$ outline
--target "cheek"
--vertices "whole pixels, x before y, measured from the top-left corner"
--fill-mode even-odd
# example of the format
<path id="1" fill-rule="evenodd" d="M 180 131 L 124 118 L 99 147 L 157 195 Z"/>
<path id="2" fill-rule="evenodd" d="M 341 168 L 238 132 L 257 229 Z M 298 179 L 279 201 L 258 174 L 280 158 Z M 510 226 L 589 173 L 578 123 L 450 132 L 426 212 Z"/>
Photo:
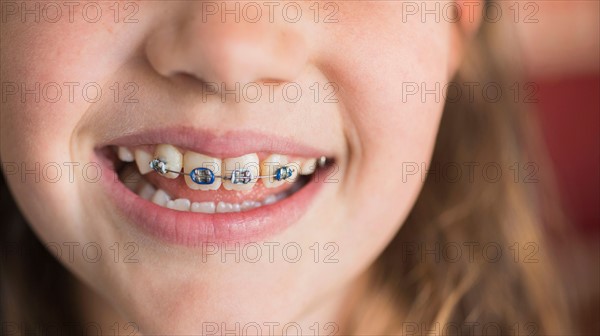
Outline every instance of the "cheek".
<path id="1" fill-rule="evenodd" d="M 8 182 L 18 203 L 30 222 L 39 231 L 56 232 L 56 237 L 62 237 L 62 232 L 67 230 L 72 220 L 68 214 L 77 208 L 79 201 L 76 197 L 76 176 L 69 166 L 74 162 L 79 165 L 86 164 L 72 155 L 70 139 L 81 114 L 76 104 L 69 103 L 68 99 L 61 99 L 66 94 L 63 86 L 62 92 L 55 89 L 64 83 L 54 73 L 7 71 L 8 82 L 16 93 L 6 97 L 2 104 L 1 125 L 1 154 Z M 13 65 L 26 67 L 28 60 L 23 60 Z M 58 101 L 54 101 L 54 97 L 58 97 Z"/>
<path id="2" fill-rule="evenodd" d="M 53 239 L 84 238 L 68 236 L 83 221 L 78 216 L 82 201 L 78 195 L 78 187 L 92 184 L 98 172 L 90 157 L 82 155 L 78 149 L 83 143 L 74 144 L 72 140 L 78 125 L 91 107 L 113 97 L 108 79 L 114 72 L 119 62 L 118 53 L 105 52 L 111 34 L 97 24 L 71 23 L 67 20 L 56 23 L 21 22 L 17 19 L 2 25 L 2 41 L 8 48 L 2 48 L 1 57 L 10 65 L 2 68 L 1 136 L 0 151 L 8 182 L 18 203 L 36 230 L 46 239 Z"/>
<path id="3" fill-rule="evenodd" d="M 343 35 L 348 39 L 339 44 L 351 46 L 351 50 L 337 54 L 335 64 L 336 77 L 341 81 L 340 86 L 345 88 L 342 95 L 346 115 L 351 152 L 345 188 L 349 190 L 346 197 L 355 227 L 353 231 L 355 235 L 372 235 L 374 227 L 378 233 L 378 244 L 370 240 L 371 247 L 390 239 L 408 214 L 422 187 L 425 175 L 421 178 L 420 170 L 415 176 L 407 176 L 407 169 L 417 166 L 421 169 L 429 163 L 435 140 L 443 107 L 443 89 L 447 80 L 447 56 L 449 27 L 438 23 L 402 23 L 401 13 L 391 14 L 402 7 L 391 5 L 380 20 L 372 20 L 370 29 L 357 18 L 352 28 L 364 34 L 358 40 L 350 34 Z"/>

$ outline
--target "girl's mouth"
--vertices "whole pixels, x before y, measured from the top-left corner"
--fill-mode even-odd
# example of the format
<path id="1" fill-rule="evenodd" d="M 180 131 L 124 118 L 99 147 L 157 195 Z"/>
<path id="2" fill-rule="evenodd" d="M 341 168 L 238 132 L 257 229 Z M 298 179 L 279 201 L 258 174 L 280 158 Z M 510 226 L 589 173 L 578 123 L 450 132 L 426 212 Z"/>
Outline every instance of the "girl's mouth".
<path id="1" fill-rule="evenodd" d="M 116 205 L 126 217 L 144 231 L 161 240 L 180 245 L 193 246 L 206 242 L 245 241 L 260 239 L 277 232 L 297 221 L 307 210 L 310 202 L 331 173 L 334 163 L 333 158 L 304 156 L 293 153 L 284 154 L 265 151 L 258 151 L 233 157 L 221 157 L 206 154 L 187 148 L 186 144 L 142 143 L 126 141 L 128 145 L 118 144 L 104 145 L 96 150 L 96 154 L 110 173 L 103 179 Z M 156 168 L 156 162 L 161 162 L 163 170 Z M 207 173 L 200 177 L 197 172 Z"/>
<path id="2" fill-rule="evenodd" d="M 142 146 L 135 149 L 124 147 L 106 147 L 107 150 L 113 150 L 116 156 L 106 153 L 111 156 L 120 181 L 129 189 L 139 196 L 160 206 L 175 210 L 208 213 L 240 212 L 275 203 L 295 193 L 308 183 L 318 167 L 322 168 L 323 164 L 318 166 L 317 159 L 295 158 L 290 161 L 286 155 L 271 154 L 260 160 L 258 154 L 249 154 L 236 158 L 220 159 L 189 151 L 184 152 L 171 145 L 162 144 L 157 146 Z M 164 159 L 169 172 L 161 174 L 151 168 L 152 160 L 157 158 L 171 158 L 170 162 Z M 190 173 L 199 168 L 211 173 L 206 181 L 194 181 Z M 249 172 L 251 176 L 241 182 L 231 178 L 234 172 Z M 292 174 L 284 179 L 277 175 L 278 170 L 288 168 Z M 221 175 L 221 171 L 229 171 L 229 174 Z"/>

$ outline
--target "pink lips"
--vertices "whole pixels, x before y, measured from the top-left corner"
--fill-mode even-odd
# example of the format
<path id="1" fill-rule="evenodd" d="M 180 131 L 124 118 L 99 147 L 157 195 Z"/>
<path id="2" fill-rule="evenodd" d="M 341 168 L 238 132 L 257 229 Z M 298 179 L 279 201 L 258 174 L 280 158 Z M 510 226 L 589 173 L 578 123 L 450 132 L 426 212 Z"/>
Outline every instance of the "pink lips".
<path id="1" fill-rule="evenodd" d="M 280 232 L 298 221 L 307 210 L 312 201 L 325 184 L 321 181 L 312 181 L 295 193 L 279 202 L 242 212 L 209 214 L 178 211 L 159 206 L 138 196 L 125 187 L 118 179 L 114 170 L 110 169 L 110 162 L 105 158 L 98 158 L 103 165 L 104 171 L 109 172 L 102 175 L 102 185 L 110 196 L 119 212 L 135 226 L 156 239 L 167 243 L 192 247 L 208 242 L 232 242 L 257 241 Z M 180 128 L 127 136 L 110 142 L 112 144 L 130 146 L 161 143 L 167 143 L 203 153 L 224 157 L 233 157 L 252 152 L 267 152 L 310 157 L 317 157 L 325 154 L 321 151 L 283 139 L 276 139 L 255 133 L 229 134 L 223 137 L 212 137 L 207 133 L 198 133 L 186 128 Z"/>
<path id="2" fill-rule="evenodd" d="M 308 145 L 304 145 L 290 139 L 268 134 L 263 134 L 253 131 L 232 131 L 218 136 L 207 130 L 199 130 L 189 127 L 170 127 L 165 129 L 147 131 L 124 136 L 99 145 L 102 146 L 109 145 L 132 146 L 148 144 L 169 144 L 200 153 L 211 156 L 225 158 L 237 157 L 249 153 L 274 153 L 308 158 L 333 155 L 331 149 L 318 149 Z"/>

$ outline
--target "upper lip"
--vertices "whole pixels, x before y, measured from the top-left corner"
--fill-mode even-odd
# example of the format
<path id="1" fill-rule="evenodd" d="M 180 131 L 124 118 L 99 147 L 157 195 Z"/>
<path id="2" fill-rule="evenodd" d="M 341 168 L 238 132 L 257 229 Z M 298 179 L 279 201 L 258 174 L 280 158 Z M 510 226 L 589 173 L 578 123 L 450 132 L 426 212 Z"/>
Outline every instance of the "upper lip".
<path id="1" fill-rule="evenodd" d="M 222 134 L 206 129 L 199 129 L 184 126 L 182 127 L 166 127 L 157 129 L 145 130 L 121 136 L 107 141 L 99 145 L 99 147 L 113 145 L 131 147 L 144 145 L 163 144 L 170 144 L 188 150 L 216 157 L 236 157 L 251 153 L 275 153 L 284 155 L 310 158 L 324 156 L 333 158 L 333 149 L 317 148 L 308 144 L 300 143 L 297 140 L 250 130 L 233 130 Z"/>

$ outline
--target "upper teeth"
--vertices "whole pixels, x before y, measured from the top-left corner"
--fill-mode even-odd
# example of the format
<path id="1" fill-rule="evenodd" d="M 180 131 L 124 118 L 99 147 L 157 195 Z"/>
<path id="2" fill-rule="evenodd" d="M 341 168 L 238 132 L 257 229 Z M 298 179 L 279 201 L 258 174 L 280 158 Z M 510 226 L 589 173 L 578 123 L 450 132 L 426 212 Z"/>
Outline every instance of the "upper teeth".
<path id="1" fill-rule="evenodd" d="M 148 163 L 152 160 L 152 155 L 145 151 L 141 149 L 137 149 L 134 153 L 135 160 L 139 171 L 142 175 L 144 175 L 152 171 Z"/>
<path id="2" fill-rule="evenodd" d="M 259 167 L 259 160 L 257 154 L 248 154 L 240 157 L 225 159 L 223 161 L 224 170 L 227 172 L 231 172 L 231 179 L 227 179 L 223 181 L 224 188 L 228 190 L 250 190 L 256 182 L 256 176 L 259 176 L 260 172 Z"/>
<path id="3" fill-rule="evenodd" d="M 118 156 L 121 161 L 126 162 L 133 162 L 134 160 L 134 156 L 133 154 L 128 148 L 124 147 L 119 147 L 118 150 Z"/>
<path id="4" fill-rule="evenodd" d="M 317 164 L 317 159 L 307 159 L 297 158 L 290 160 L 286 155 L 272 154 L 260 163 L 257 153 L 247 154 L 239 157 L 222 159 L 188 151 L 183 154 L 174 146 L 165 144 L 159 144 L 152 155 L 142 149 L 136 149 L 133 156 L 130 150 L 124 147 L 119 147 L 118 151 L 120 160 L 127 161 L 134 157 L 140 173 L 145 174 L 153 170 L 168 178 L 176 178 L 180 175 L 184 175 L 184 179 L 188 187 L 195 190 L 217 190 L 221 185 L 228 190 L 251 190 L 259 178 L 266 188 L 276 188 L 287 182 L 294 182 L 298 175 L 309 175 L 315 172 Z"/>
<path id="5" fill-rule="evenodd" d="M 277 169 L 288 164 L 288 161 L 286 156 L 274 154 L 266 158 L 261 164 L 261 170 L 262 174 L 270 176 L 275 176 Z M 269 177 L 262 180 L 264 185 L 269 188 L 274 188 L 280 186 L 285 183 L 285 179 L 278 180 L 273 177 Z"/>
<path id="6" fill-rule="evenodd" d="M 183 157 L 183 162 L 184 172 L 187 173 L 184 178 L 188 187 L 195 190 L 217 190 L 221 185 L 221 179 L 214 179 L 214 182 L 210 184 L 199 184 L 194 182 L 188 174 L 195 168 L 207 168 L 211 170 L 214 175 L 221 175 L 221 160 L 189 151 L 187 151 Z"/>
<path id="7" fill-rule="evenodd" d="M 173 173 L 181 171 L 183 162 L 183 157 L 182 153 L 173 146 L 169 145 L 162 144 L 157 146 L 154 155 L 154 157 L 168 164 L 166 169 L 174 172 L 167 172 L 163 175 L 168 178 L 176 178 L 180 175 L 176 173 Z"/>

